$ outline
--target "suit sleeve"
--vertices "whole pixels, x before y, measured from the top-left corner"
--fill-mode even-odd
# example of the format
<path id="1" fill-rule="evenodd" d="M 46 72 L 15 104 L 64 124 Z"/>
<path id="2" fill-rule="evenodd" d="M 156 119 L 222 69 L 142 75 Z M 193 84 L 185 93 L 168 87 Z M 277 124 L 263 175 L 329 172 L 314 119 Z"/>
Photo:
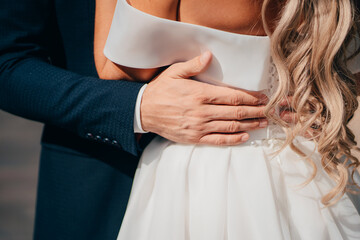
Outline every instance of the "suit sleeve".
<path id="1" fill-rule="evenodd" d="M 134 112 L 137 95 L 143 84 L 123 81 L 110 81 L 79 75 L 51 65 L 47 45 L 47 31 L 49 27 L 49 19 L 53 11 L 52 0 L 20 0 L 12 1 L 0 0 L 0 109 L 19 116 L 63 128 L 85 138 L 92 135 L 101 136 L 108 144 L 112 144 L 132 154 L 136 155 L 138 151 L 133 128 Z"/>

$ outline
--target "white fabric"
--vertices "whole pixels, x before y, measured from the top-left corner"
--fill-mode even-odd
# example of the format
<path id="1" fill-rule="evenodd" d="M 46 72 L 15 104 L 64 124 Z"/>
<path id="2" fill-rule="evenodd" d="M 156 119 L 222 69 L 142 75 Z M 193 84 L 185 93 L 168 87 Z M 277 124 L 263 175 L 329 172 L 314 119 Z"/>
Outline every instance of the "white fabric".
<path id="1" fill-rule="evenodd" d="M 277 240 L 284 239 L 360 239 L 360 216 L 346 194 L 335 206 L 325 208 L 320 201 L 322 196 L 332 189 L 334 184 L 319 165 L 320 157 L 313 142 L 299 137 L 295 143 L 302 151 L 310 155 L 318 166 L 318 173 L 315 179 L 305 186 L 299 186 L 310 177 L 312 169 L 307 162 L 288 147 L 278 154 L 274 154 L 284 141 L 284 135 L 281 129 L 273 124 L 266 129 L 250 131 L 250 140 L 242 145 L 230 147 L 220 147 L 178 144 L 159 137 L 155 138 L 146 148 L 138 165 L 126 213 L 117 240 L 230 240 L 249 239 L 254 240 L 273 239 Z M 105 50 L 106 57 L 119 64 L 137 68 L 151 68 L 170 64 L 177 61 L 189 59 L 203 51 L 210 50 L 214 55 L 214 60 L 209 70 L 199 77 L 198 80 L 254 90 L 266 90 L 270 95 L 276 83 L 276 71 L 269 58 L 269 39 L 265 37 L 247 36 L 158 18 L 139 11 L 128 5 L 125 0 L 119 0 Z"/>
<path id="2" fill-rule="evenodd" d="M 147 133 L 147 132 L 143 130 L 142 126 L 141 119 L 140 107 L 143 94 L 147 86 L 147 84 L 145 84 L 139 91 L 136 102 L 134 116 L 134 132 L 137 133 Z"/>
<path id="3" fill-rule="evenodd" d="M 132 239 L 167 240 L 167 239 L 178 240 L 192 239 L 199 240 L 229 240 L 248 239 L 255 240 L 272 239 L 276 240 L 285 239 L 327 239 L 360 239 L 360 218 L 354 206 L 346 195 L 334 207 L 325 208 L 320 202 L 320 198 L 334 185 L 321 169 L 315 180 L 305 187 L 298 187 L 310 176 L 311 168 L 288 147 L 274 158 L 270 155 L 283 141 L 275 139 L 254 141 L 255 144 L 246 144 L 234 147 L 219 147 L 184 145 L 173 143 L 161 138 L 156 138 L 146 149 L 137 169 L 129 202 L 118 240 Z M 314 148 L 313 142 L 305 141 L 300 144 L 302 150 L 310 153 Z M 314 153 L 313 160 L 319 161 L 319 155 Z"/>
<path id="4" fill-rule="evenodd" d="M 245 88 L 249 90 L 262 90 L 267 88 L 267 75 L 265 69 L 268 69 L 269 60 L 270 56 L 269 51 L 270 42 L 268 37 L 262 37 L 236 34 L 196 25 L 162 19 L 142 12 L 132 7 L 124 0 L 119 0 L 115 11 L 111 28 L 104 51 L 105 56 L 114 62 L 125 66 L 137 68 L 151 68 L 169 65 L 172 63 L 190 59 L 207 50 L 211 51 L 213 55 L 213 60 L 207 71 L 199 75 L 197 79 L 208 82 L 219 84 L 229 85 L 240 88 Z"/>

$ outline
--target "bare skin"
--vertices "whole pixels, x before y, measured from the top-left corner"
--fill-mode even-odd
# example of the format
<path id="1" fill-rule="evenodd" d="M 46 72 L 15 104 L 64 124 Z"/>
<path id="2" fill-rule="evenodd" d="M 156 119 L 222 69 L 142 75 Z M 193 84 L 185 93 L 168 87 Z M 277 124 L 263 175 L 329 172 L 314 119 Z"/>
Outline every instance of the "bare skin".
<path id="1" fill-rule="evenodd" d="M 266 34 L 262 24 L 261 13 L 262 0 L 228 0 L 225 5 L 222 1 L 216 0 L 150 0 L 128 0 L 128 3 L 137 9 L 152 15 L 170 20 L 179 21 L 205 26 L 225 31 L 242 34 L 264 36 Z M 111 24 L 112 19 L 117 0 L 97 0 L 96 9 L 95 29 L 94 50 L 96 67 L 100 77 L 104 79 L 115 79 L 113 80 L 123 79 L 141 81 L 149 81 L 158 73 L 158 69 L 137 69 L 120 66 L 110 61 L 103 55 L 103 51 Z M 269 22 L 274 18 L 279 10 L 279 6 L 269 6 L 270 11 L 266 15 L 270 17 Z"/>
<path id="2" fill-rule="evenodd" d="M 161 74 L 154 81 L 150 82 L 144 93 L 141 109 L 142 119 L 142 123 L 144 130 L 150 130 L 166 138 L 176 142 L 187 143 L 197 143 L 215 145 L 232 145 L 241 143 L 247 141 L 249 135 L 244 131 L 260 128 L 267 126 L 267 122 L 264 118 L 264 106 L 259 104 L 263 104 L 267 101 L 266 97 L 258 93 L 249 93 L 244 91 L 240 91 L 224 87 L 218 87 L 187 79 L 194 76 L 205 70 L 210 61 L 211 55 L 204 54 L 201 61 L 201 57 L 197 57 L 187 62 L 174 64 Z"/>
<path id="3" fill-rule="evenodd" d="M 103 50 L 110 27 L 117 0 L 96 0 L 96 11 L 94 51 L 96 67 L 99 75 L 102 79 L 116 80 L 123 79 L 133 81 L 147 81 L 151 80 L 144 93 L 141 104 L 141 119 L 143 130 L 156 133 L 172 141 L 184 143 L 219 145 L 236 145 L 244 142 L 250 137 L 245 131 L 266 127 L 268 123 L 264 115 L 265 104 L 268 99 L 263 94 L 210 85 L 192 80 L 190 78 L 205 70 L 211 60 L 211 54 L 207 53 L 186 62 L 173 65 L 161 73 L 156 69 L 135 69 L 117 65 L 106 58 L 103 54 Z M 180 2 L 172 0 L 130 0 L 129 3 L 134 7 L 140 10 L 159 17 L 202 25 L 227 31 L 238 33 L 256 35 L 266 35 L 261 23 L 261 0 L 229 0 L 224 4 L 217 0 L 184 0 Z"/>

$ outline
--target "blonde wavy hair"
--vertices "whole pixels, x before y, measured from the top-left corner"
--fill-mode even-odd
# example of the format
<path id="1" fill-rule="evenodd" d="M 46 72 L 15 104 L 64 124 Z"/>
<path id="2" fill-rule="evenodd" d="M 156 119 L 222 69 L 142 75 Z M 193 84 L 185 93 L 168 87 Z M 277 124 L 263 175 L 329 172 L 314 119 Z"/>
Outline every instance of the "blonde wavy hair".
<path id="1" fill-rule="evenodd" d="M 266 21 L 269 4 L 275 0 L 264 0 L 262 11 L 263 23 L 271 41 L 272 56 L 279 75 L 279 86 L 267 106 L 266 115 L 286 129 L 287 135 L 286 141 L 283 147 L 289 146 L 308 161 L 313 166 L 313 174 L 306 183 L 310 182 L 316 175 L 317 169 L 311 157 L 306 155 L 293 143 L 295 136 L 306 135 L 317 143 L 317 149 L 321 156 L 321 165 L 327 173 L 335 182 L 336 186 L 322 198 L 322 203 L 327 206 L 334 204 L 348 191 L 353 191 L 360 188 L 354 181 L 353 174 L 359 170 L 360 162 L 351 152 L 356 146 L 355 136 L 347 126 L 358 106 L 357 95 L 357 83 L 355 77 L 348 69 L 346 64 L 347 60 L 354 56 L 348 56 L 346 50 L 350 42 L 359 37 L 358 26 L 358 17 L 352 0 L 295 0 L 279 1 L 282 5 L 282 11 L 273 28 Z M 295 124 L 289 125 L 278 116 L 269 113 L 278 108 L 283 100 L 288 99 L 289 106 L 296 114 L 298 120 Z M 293 96 L 290 98 L 284 98 L 284 96 Z"/>

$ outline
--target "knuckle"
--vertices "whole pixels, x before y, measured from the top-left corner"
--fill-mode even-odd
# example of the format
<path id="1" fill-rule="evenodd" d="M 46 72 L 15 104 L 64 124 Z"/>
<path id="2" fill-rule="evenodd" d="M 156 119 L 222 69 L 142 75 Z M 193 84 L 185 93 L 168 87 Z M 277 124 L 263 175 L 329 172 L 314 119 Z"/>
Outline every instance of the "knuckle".
<path id="1" fill-rule="evenodd" d="M 230 99 L 230 103 L 233 105 L 238 105 L 242 104 L 244 99 L 243 100 L 243 95 L 241 94 L 235 94 L 231 96 Z"/>
<path id="2" fill-rule="evenodd" d="M 206 136 L 203 136 L 199 138 L 198 143 L 203 144 L 208 143 L 207 138 L 206 140 Z"/>
<path id="3" fill-rule="evenodd" d="M 204 124 L 201 124 L 201 121 L 198 121 L 199 123 L 195 125 L 194 126 L 194 131 L 195 131 L 197 135 L 199 135 L 204 132 L 206 127 L 205 128 Z"/>
<path id="4" fill-rule="evenodd" d="M 215 145 L 222 146 L 220 145 L 225 145 L 226 143 L 226 139 L 223 137 L 217 137 L 215 140 Z"/>
<path id="5" fill-rule="evenodd" d="M 208 101 L 208 97 L 205 95 L 201 93 L 197 94 L 196 94 L 194 98 L 194 101 L 198 103 L 199 104 L 203 104 L 207 102 Z"/>
<path id="6" fill-rule="evenodd" d="M 238 119 L 242 119 L 246 116 L 246 112 L 244 108 L 239 107 L 236 111 L 235 113 L 235 117 Z"/>
<path id="7" fill-rule="evenodd" d="M 186 130 L 190 129 L 191 127 L 191 125 L 189 121 L 182 121 L 180 124 L 179 129 Z"/>
<path id="8" fill-rule="evenodd" d="M 255 98 L 251 98 L 250 102 L 254 105 L 258 105 L 262 104 L 263 101 L 259 98 L 253 97 Z"/>
<path id="9" fill-rule="evenodd" d="M 181 122 L 180 127 L 180 129 L 187 130 L 188 130 L 193 134 L 197 134 L 197 137 L 201 131 L 202 132 L 205 128 L 205 127 L 202 120 L 201 122 L 201 118 L 188 118 L 187 120 L 185 119 Z"/>
<path id="10" fill-rule="evenodd" d="M 205 92 L 204 95 L 205 96 L 206 96 L 203 102 L 205 105 L 205 103 L 208 104 L 213 104 L 217 102 L 218 102 L 219 98 L 215 96 L 213 96 L 205 95 Z"/>
<path id="11" fill-rule="evenodd" d="M 254 117 L 258 118 L 262 118 L 264 116 L 265 112 L 265 108 L 261 106 L 256 106 L 254 110 L 253 109 L 253 113 Z"/>
<path id="12" fill-rule="evenodd" d="M 256 105 L 260 105 L 267 101 L 267 96 L 263 94 L 260 94 L 252 96 L 249 100 L 252 104 Z"/>
<path id="13" fill-rule="evenodd" d="M 190 132 L 188 135 L 188 140 L 192 143 L 198 143 L 200 139 L 198 134 L 195 132 Z"/>
<path id="14" fill-rule="evenodd" d="M 231 106 L 232 105 L 238 105 L 239 103 L 239 97 L 236 95 L 234 95 L 229 98 Z"/>
<path id="15" fill-rule="evenodd" d="M 214 96 L 215 97 L 210 97 L 207 99 L 207 103 L 212 104 L 217 103 L 219 99 L 218 98 Z"/>
<path id="16" fill-rule="evenodd" d="M 185 129 L 179 129 L 178 132 L 179 136 L 181 140 L 181 142 L 190 143 L 196 143 L 195 134 L 194 135 L 193 131 Z"/>
<path id="17" fill-rule="evenodd" d="M 228 132 L 237 132 L 238 128 L 238 123 L 235 121 L 231 121 L 228 126 Z"/>
<path id="18" fill-rule="evenodd" d="M 224 144 L 224 139 L 222 138 L 216 138 L 214 144 L 215 142 L 215 145 L 219 146 Z"/>
<path id="19" fill-rule="evenodd" d="M 257 117 L 260 118 L 264 116 L 264 109 L 261 108 L 257 113 Z"/>
<path id="20" fill-rule="evenodd" d="M 203 122 L 202 120 L 208 117 L 208 114 L 206 112 L 202 111 L 196 111 L 195 113 L 194 111 L 194 116 L 197 117 L 196 124 L 202 124 Z"/>

